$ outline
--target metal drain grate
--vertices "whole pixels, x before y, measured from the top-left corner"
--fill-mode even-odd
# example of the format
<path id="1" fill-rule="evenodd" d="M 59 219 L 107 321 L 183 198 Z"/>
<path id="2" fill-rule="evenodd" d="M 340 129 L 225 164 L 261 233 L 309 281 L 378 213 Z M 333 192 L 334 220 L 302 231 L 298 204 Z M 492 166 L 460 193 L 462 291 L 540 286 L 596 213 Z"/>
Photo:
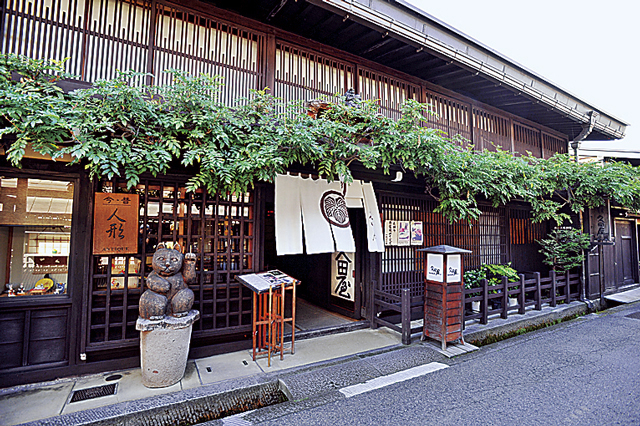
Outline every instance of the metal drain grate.
<path id="1" fill-rule="evenodd" d="M 116 392 L 116 383 L 101 386 L 74 391 L 71 399 L 70 403 L 88 400 L 115 394 Z"/>
<path id="2" fill-rule="evenodd" d="M 640 311 L 630 314 L 626 315 L 626 317 L 636 319 L 640 319 Z"/>

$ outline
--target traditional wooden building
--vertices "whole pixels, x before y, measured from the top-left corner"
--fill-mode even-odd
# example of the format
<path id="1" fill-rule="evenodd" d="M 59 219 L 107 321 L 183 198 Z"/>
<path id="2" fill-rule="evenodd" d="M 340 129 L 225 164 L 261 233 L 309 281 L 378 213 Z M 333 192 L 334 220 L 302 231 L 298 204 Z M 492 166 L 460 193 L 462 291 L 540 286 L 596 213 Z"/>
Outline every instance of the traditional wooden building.
<path id="1" fill-rule="evenodd" d="M 162 177 L 144 177 L 133 192 L 119 179 L 90 181 L 84 169 L 30 156 L 19 171 L 3 160 L 0 175 L 0 277 L 21 296 L 0 298 L 0 386 L 137 365 L 139 345 L 135 322 L 152 251 L 158 241 L 180 242 L 198 254 L 198 282 L 193 288 L 201 318 L 194 326 L 191 357 L 199 357 L 250 345 L 251 293 L 237 282 L 234 276 L 276 267 L 303 281 L 299 293 L 308 303 L 353 319 L 349 327 L 367 326 L 377 313 L 371 297 L 374 288 L 396 295 L 402 287 L 419 296 L 422 288 L 422 260 L 416 248 L 445 243 L 473 251 L 465 259 L 467 269 L 486 263 L 511 263 L 520 271 L 543 270 L 536 240 L 546 235 L 550 224 L 532 224 L 528 205 L 517 203 L 499 207 L 482 206 L 483 215 L 472 223 L 450 224 L 433 211 L 436 202 L 424 193 L 424 183 L 406 174 L 401 181 L 379 172 L 353 166 L 354 177 L 373 184 L 382 221 L 420 222 L 424 236 L 420 245 L 388 245 L 382 253 L 367 250 L 367 225 L 362 209 L 348 209 L 355 243 L 353 292 L 348 299 L 331 295 L 331 253 L 277 256 L 274 184 L 257 183 L 255 190 L 244 194 L 187 193 L 188 170 L 176 170 Z M 496 145 L 515 154 L 529 151 L 542 158 L 569 151 L 570 143 L 580 139 L 609 140 L 622 138 L 627 125 L 435 18 L 402 1 L 284 0 L 253 1 L 87 0 L 6 0 L 0 10 L 1 51 L 39 58 L 69 59 L 65 67 L 85 84 L 114 76 L 117 69 L 131 69 L 156 75 L 139 84 L 166 84 L 166 68 L 221 75 L 226 79 L 222 97 L 228 104 L 258 88 L 270 87 L 275 96 L 288 100 L 304 100 L 354 90 L 365 99 L 379 99 L 380 113 L 397 118 L 402 101 L 412 99 L 431 104 L 438 116 L 429 117 L 429 124 L 451 135 L 461 135 L 480 149 L 493 150 Z M 92 254 L 95 192 L 139 196 L 138 254 Z M 599 296 L 599 286 L 588 287 L 590 297 Z M 314 175 L 314 170 L 299 168 L 290 172 Z"/>

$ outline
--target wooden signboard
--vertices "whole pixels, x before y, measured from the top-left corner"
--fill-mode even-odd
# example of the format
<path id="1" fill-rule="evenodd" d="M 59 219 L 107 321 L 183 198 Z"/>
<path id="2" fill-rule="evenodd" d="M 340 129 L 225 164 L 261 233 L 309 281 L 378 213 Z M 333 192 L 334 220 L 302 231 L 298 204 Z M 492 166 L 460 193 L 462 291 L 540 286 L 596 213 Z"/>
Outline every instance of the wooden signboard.
<path id="1" fill-rule="evenodd" d="M 120 254 L 134 254 L 138 252 L 138 232 L 139 198 L 138 194 L 104 193 L 95 193 L 93 240 L 93 255 Z"/>

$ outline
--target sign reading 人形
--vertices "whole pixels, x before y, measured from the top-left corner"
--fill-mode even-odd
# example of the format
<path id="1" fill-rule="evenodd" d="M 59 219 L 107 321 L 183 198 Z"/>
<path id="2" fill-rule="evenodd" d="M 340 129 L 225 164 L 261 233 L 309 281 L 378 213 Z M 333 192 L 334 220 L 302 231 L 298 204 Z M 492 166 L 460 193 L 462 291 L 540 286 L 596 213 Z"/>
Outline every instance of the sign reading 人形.
<path id="1" fill-rule="evenodd" d="M 351 301 L 355 301 L 355 279 L 354 275 L 355 263 L 355 253 L 345 252 L 337 252 L 332 255 L 332 272 L 331 295 L 334 296 Z"/>
<path id="2" fill-rule="evenodd" d="M 95 193 L 93 239 L 93 255 L 118 254 L 132 254 L 138 252 L 138 230 L 139 196 L 135 194 L 109 193 Z"/>

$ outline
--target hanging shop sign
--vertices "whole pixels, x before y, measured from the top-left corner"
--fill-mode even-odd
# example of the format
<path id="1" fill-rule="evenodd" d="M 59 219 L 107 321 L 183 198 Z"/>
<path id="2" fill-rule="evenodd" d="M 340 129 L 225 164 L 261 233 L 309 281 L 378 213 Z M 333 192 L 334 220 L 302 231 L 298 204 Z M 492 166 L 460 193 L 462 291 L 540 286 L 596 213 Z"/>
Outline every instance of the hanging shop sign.
<path id="1" fill-rule="evenodd" d="M 612 244 L 611 225 L 611 220 L 610 205 L 608 201 L 605 205 L 595 208 L 590 209 L 590 227 L 591 241 L 596 244 Z"/>
<path id="2" fill-rule="evenodd" d="M 138 252 L 138 238 L 139 196 L 135 194 L 96 193 L 94 207 L 93 246 L 93 255 L 119 254 L 134 254 Z"/>
<path id="3" fill-rule="evenodd" d="M 332 255 L 332 261 L 331 265 L 332 271 L 331 275 L 332 279 L 331 288 L 331 295 L 337 297 L 351 301 L 355 301 L 355 253 L 351 252 L 337 252 Z"/>

